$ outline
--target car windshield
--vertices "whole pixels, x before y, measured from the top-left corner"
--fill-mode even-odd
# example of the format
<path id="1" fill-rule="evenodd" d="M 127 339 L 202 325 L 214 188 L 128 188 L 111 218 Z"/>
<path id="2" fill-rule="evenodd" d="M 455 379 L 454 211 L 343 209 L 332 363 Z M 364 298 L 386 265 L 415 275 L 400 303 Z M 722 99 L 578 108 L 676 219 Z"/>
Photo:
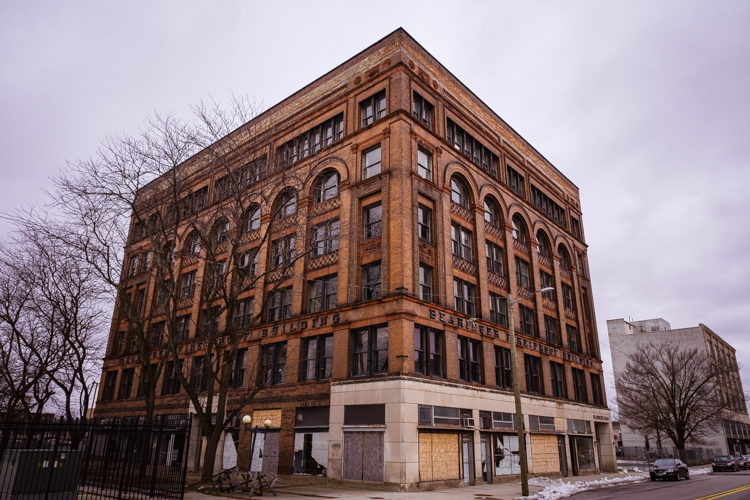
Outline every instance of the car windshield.
<path id="1" fill-rule="evenodd" d="M 727 462 L 731 460 L 731 458 L 726 456 L 719 456 L 715 457 L 714 461 L 719 462 Z"/>
<path id="2" fill-rule="evenodd" d="M 657 466 L 661 467 L 666 466 L 671 466 L 675 465 L 675 460 L 671 459 L 659 459 L 654 462 L 654 465 Z"/>

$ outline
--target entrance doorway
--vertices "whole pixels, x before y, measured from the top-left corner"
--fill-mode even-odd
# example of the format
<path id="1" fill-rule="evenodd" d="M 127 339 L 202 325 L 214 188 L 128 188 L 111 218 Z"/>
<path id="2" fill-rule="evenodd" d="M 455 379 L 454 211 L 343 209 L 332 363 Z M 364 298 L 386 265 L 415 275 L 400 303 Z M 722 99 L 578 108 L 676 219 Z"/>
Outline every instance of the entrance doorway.
<path id="1" fill-rule="evenodd" d="M 576 445 L 574 437 L 569 437 L 569 443 L 572 473 L 573 476 L 578 476 L 579 474 L 577 456 Z"/>
<path id="2" fill-rule="evenodd" d="M 483 435 L 480 438 L 482 475 L 483 483 L 488 484 L 492 483 L 492 443 L 491 436 Z"/>
<path id="3" fill-rule="evenodd" d="M 462 434 L 462 454 L 464 483 L 467 485 L 474 485 L 474 470 L 473 447 L 473 434 Z"/>
<path id="4" fill-rule="evenodd" d="M 565 448 L 565 437 L 560 435 L 557 436 L 558 446 L 558 452 L 560 463 L 560 469 L 562 477 L 568 477 L 568 469 L 566 452 Z"/>

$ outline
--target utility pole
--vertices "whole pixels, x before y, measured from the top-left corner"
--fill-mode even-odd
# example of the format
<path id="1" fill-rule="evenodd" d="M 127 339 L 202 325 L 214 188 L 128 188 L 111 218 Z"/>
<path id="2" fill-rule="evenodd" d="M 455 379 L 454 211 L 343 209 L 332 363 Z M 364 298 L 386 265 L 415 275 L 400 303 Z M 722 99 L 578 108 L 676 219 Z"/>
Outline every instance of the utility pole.
<path id="1" fill-rule="evenodd" d="M 513 300 L 509 292 L 507 299 L 511 357 L 511 366 L 516 413 L 516 424 L 518 436 L 518 448 L 521 473 L 522 496 L 529 497 L 528 470 L 523 418 L 520 391 L 520 381 L 517 357 L 515 329 L 513 311 L 513 306 L 522 299 Z M 553 287 L 548 287 L 537 291 L 536 290 L 535 294 L 553 290 Z"/>

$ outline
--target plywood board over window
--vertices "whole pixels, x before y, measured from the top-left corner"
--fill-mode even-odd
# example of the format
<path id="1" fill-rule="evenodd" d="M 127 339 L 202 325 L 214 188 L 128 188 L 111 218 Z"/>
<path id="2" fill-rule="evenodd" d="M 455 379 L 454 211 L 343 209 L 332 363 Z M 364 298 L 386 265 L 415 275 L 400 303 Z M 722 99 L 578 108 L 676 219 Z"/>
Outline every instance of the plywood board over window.
<path id="1" fill-rule="evenodd" d="M 378 482 L 384 481 L 384 432 L 374 431 L 345 431 L 344 436 L 344 452 L 343 479 L 349 479 Z"/>
<path id="2" fill-rule="evenodd" d="M 531 456 L 534 474 L 560 472 L 560 467 L 558 447 L 558 440 L 556 435 L 539 435 L 531 434 Z"/>
<path id="3" fill-rule="evenodd" d="M 452 433 L 420 433 L 419 438 L 419 460 L 420 482 L 454 479 L 459 479 L 459 438 L 458 434 Z"/>

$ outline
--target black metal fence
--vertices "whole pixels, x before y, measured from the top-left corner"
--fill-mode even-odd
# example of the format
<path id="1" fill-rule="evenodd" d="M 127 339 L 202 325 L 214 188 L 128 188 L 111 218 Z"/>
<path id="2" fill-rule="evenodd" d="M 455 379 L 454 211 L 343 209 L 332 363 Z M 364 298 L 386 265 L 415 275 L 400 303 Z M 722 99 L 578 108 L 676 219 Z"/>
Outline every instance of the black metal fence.
<path id="1" fill-rule="evenodd" d="M 101 498 L 133 499 L 183 499 L 189 440 L 189 426 L 186 420 L 161 418 L 150 424 L 137 420 L 102 419 L 85 421 L 22 422 L 0 423 L 0 500 L 97 500 Z"/>

